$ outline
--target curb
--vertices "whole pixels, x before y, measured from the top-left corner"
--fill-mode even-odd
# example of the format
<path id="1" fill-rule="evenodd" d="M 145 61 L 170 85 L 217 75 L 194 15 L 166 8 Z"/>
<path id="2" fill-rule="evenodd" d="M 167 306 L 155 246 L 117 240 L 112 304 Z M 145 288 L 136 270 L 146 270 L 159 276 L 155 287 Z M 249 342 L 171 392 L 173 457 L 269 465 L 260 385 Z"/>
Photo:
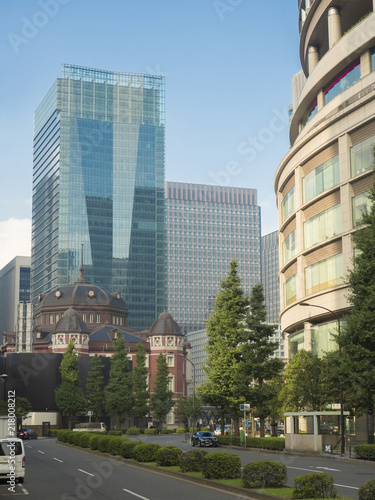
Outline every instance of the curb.
<path id="1" fill-rule="evenodd" d="M 85 448 L 81 448 L 70 444 L 55 441 L 56 444 L 81 451 L 89 454 L 95 456 L 105 457 L 106 459 L 125 464 L 128 466 L 149 471 L 150 472 L 166 476 L 177 478 L 184 481 L 197 484 L 216 490 L 225 491 L 237 495 L 237 499 L 260 500 L 286 500 L 281 497 L 260 493 L 242 488 L 221 483 L 213 480 L 191 476 L 181 472 L 167 470 L 155 466 L 134 461 L 120 457 L 105 454 L 95 450 L 90 450 Z"/>

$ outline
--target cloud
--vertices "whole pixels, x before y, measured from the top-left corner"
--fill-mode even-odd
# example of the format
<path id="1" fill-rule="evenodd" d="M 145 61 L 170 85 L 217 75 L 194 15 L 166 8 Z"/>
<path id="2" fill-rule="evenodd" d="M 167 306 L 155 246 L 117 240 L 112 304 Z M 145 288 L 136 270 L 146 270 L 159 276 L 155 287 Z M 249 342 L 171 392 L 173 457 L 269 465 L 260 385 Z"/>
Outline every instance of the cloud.
<path id="1" fill-rule="evenodd" d="M 0 269 L 2 268 L 16 256 L 31 256 L 31 219 L 19 219 L 11 218 L 4 221 L 0 221 Z"/>

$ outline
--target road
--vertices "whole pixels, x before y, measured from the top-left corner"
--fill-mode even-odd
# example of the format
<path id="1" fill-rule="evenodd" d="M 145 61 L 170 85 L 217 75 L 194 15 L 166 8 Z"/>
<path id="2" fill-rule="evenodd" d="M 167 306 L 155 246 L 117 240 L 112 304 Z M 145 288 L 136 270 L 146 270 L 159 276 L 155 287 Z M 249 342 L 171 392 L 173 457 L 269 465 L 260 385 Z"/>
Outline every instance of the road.
<path id="1" fill-rule="evenodd" d="M 232 500 L 240 497 L 212 488 L 208 488 L 185 481 L 172 478 L 117 462 L 106 457 L 95 456 L 76 448 L 69 448 L 56 444 L 54 439 L 40 439 L 36 441 L 26 441 L 26 477 L 23 485 L 16 485 L 16 493 L 8 492 L 5 482 L 0 485 L 0 500 L 20 498 L 25 497 L 25 500 L 174 500 L 201 500 Z"/>
<path id="2" fill-rule="evenodd" d="M 344 458 L 332 458 L 329 456 L 304 456 L 288 455 L 266 451 L 231 449 L 224 447 L 219 447 L 220 451 L 224 450 L 240 455 L 242 465 L 258 460 L 274 460 L 283 463 L 287 466 L 288 476 L 288 486 L 293 486 L 296 477 L 313 472 L 324 472 L 330 474 L 334 477 L 334 482 L 339 491 L 340 495 L 355 499 L 358 499 L 358 489 L 362 484 L 371 479 L 375 479 L 375 463 L 371 462 L 351 460 Z M 182 443 L 184 436 L 167 435 L 165 436 L 141 436 L 134 438 L 147 442 L 155 442 L 166 446 L 171 445 L 179 446 L 184 451 L 191 449 L 191 445 L 187 443 Z M 215 452 L 219 448 L 205 448 L 210 452 Z"/>
<path id="3" fill-rule="evenodd" d="M 228 500 L 240 497 L 231 494 L 172 478 L 117 462 L 107 457 L 95 456 L 76 448 L 67 448 L 50 439 L 40 439 L 36 441 L 26 441 L 26 475 L 24 485 L 16 485 L 16 493 L 8 493 L 5 481 L 0 486 L 0 500 L 26 496 L 28 500 L 100 500 L 104 499 L 117 500 L 176 500 L 192 500 Z M 358 488 L 367 480 L 375 478 L 375 463 L 313 456 L 312 457 L 284 455 L 278 453 L 220 448 L 219 449 L 240 455 L 242 465 L 255 460 L 276 460 L 286 464 L 288 471 L 288 485 L 293 486 L 294 478 L 312 472 L 325 472 L 332 474 L 340 495 L 355 499 L 358 498 Z M 148 442 L 156 442 L 163 445 L 177 445 L 184 451 L 191 449 L 190 445 L 183 442 L 184 436 L 144 436 L 133 438 Z M 210 452 L 218 451 L 217 448 L 206 448 Z"/>

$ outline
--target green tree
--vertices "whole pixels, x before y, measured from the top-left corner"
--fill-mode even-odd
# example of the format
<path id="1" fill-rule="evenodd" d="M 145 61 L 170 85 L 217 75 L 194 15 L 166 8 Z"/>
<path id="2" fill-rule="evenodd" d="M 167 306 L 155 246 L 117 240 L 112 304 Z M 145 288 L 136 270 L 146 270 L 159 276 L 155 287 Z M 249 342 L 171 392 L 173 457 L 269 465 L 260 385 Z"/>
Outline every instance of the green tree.
<path id="1" fill-rule="evenodd" d="M 17 420 L 17 428 L 20 429 L 22 428 L 22 422 L 32 410 L 32 406 L 30 402 L 27 398 L 23 397 L 15 397 L 15 408 L 14 412 Z M 8 401 L 0 401 L 0 415 L 8 415 Z"/>
<path id="2" fill-rule="evenodd" d="M 74 343 L 70 342 L 63 355 L 63 358 L 60 365 L 60 372 L 62 381 L 60 386 L 55 391 L 55 399 L 58 409 L 62 412 L 63 416 L 67 416 L 69 420 L 69 429 L 72 425 L 71 417 L 85 411 L 86 403 L 82 390 L 79 386 L 78 361 L 77 355 L 74 349 Z"/>
<path id="3" fill-rule="evenodd" d="M 230 412 L 234 421 L 238 423 L 240 400 L 237 396 L 235 390 L 238 379 L 239 343 L 244 336 L 245 322 L 249 301 L 243 292 L 237 270 L 238 266 L 235 260 L 230 263 L 230 269 L 228 275 L 222 282 L 215 301 L 214 311 L 210 316 L 207 323 L 207 342 L 206 346 L 207 356 L 205 369 L 208 380 L 201 385 L 198 390 L 205 402 L 218 408 L 221 415 L 221 429 L 224 434 L 224 412 Z M 235 433 L 238 434 L 238 426 L 235 426 Z"/>
<path id="4" fill-rule="evenodd" d="M 160 424 L 165 420 L 168 414 L 173 407 L 174 404 L 172 398 L 174 392 L 169 390 L 169 373 L 166 359 L 161 352 L 157 359 L 157 371 L 154 389 L 150 399 L 150 406 L 154 416 Z"/>
<path id="5" fill-rule="evenodd" d="M 352 392 L 356 394 L 357 403 L 356 414 L 367 413 L 370 417 L 372 429 L 369 429 L 369 442 L 374 443 L 373 422 L 373 416 L 375 396 L 375 278 L 375 185 L 373 185 L 369 193 L 369 208 L 364 212 L 362 220 L 363 226 L 354 233 L 353 238 L 355 245 L 355 254 L 352 267 L 347 276 L 348 291 L 349 289 L 348 300 L 351 308 L 342 323 L 341 334 L 339 340 L 342 352 L 342 370 L 351 386 Z"/>
<path id="6" fill-rule="evenodd" d="M 146 352 L 144 346 L 139 342 L 136 347 L 135 366 L 133 370 L 133 386 L 134 404 L 132 410 L 132 414 L 138 422 L 146 416 L 149 410 L 148 401 L 149 401 L 148 378 L 149 373 L 146 364 Z"/>
<path id="7" fill-rule="evenodd" d="M 200 397 L 196 394 L 194 403 L 194 412 L 193 411 L 193 396 L 189 396 L 188 398 L 179 397 L 177 403 L 175 407 L 175 414 L 180 421 L 184 423 L 185 427 L 186 428 L 190 427 L 189 423 L 193 418 L 194 413 L 196 417 L 198 417 L 202 412 L 202 401 Z"/>
<path id="8" fill-rule="evenodd" d="M 236 383 L 236 389 L 242 402 L 250 403 L 251 407 L 255 409 L 254 415 L 260 418 L 260 435 L 264 438 L 264 427 L 265 419 L 269 416 L 271 409 L 270 402 L 275 396 L 276 386 L 268 382 L 279 374 L 284 367 L 284 363 L 280 359 L 272 357 L 278 346 L 278 342 L 270 340 L 276 331 L 277 325 L 266 323 L 266 311 L 264 303 L 264 296 L 262 284 L 258 284 L 253 287 L 249 303 L 250 307 L 246 320 L 246 327 L 243 331 L 240 346 L 239 344 L 240 358 L 237 371 L 238 377 Z"/>
<path id="9" fill-rule="evenodd" d="M 323 367 L 323 361 L 317 356 L 308 351 L 302 349 L 293 357 L 287 366 L 285 372 L 285 382 L 280 393 L 280 397 L 283 404 L 284 411 L 300 411 L 309 409 L 315 411 L 322 410 L 326 399 L 324 370 Z"/>
<path id="10" fill-rule="evenodd" d="M 132 391 L 132 376 L 125 342 L 118 332 L 115 340 L 114 341 L 114 353 L 111 358 L 111 364 L 108 384 L 105 391 L 106 405 L 107 412 L 117 417 L 117 419 L 120 424 L 124 422 L 126 417 L 125 413 L 131 411 L 134 401 Z"/>
<path id="11" fill-rule="evenodd" d="M 104 384 L 103 365 L 99 356 L 96 354 L 90 359 L 90 370 L 87 377 L 86 389 L 87 395 L 87 406 L 88 410 L 93 411 L 94 420 L 96 421 L 105 411 L 105 399 Z"/>

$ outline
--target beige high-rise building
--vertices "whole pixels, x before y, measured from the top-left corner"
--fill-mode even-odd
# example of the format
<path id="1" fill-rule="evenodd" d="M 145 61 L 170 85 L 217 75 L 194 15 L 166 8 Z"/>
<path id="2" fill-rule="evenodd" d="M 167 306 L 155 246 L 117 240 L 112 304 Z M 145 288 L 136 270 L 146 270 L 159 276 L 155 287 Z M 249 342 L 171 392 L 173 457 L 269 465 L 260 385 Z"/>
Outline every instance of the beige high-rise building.
<path id="1" fill-rule="evenodd" d="M 286 356 L 290 358 L 303 347 L 319 355 L 335 347 L 331 333 L 337 333 L 337 322 L 348 307 L 345 279 L 354 254 L 352 235 L 361 223 L 361 214 L 368 201 L 367 194 L 373 182 L 372 169 L 372 151 L 375 139 L 375 0 L 299 0 L 300 54 L 302 71 L 293 77 L 293 112 L 290 124 L 290 149 L 278 167 L 275 178 L 279 218 L 279 243 L 281 307 L 280 318 L 282 331 L 285 337 Z M 301 303 L 310 304 L 301 308 Z"/>

